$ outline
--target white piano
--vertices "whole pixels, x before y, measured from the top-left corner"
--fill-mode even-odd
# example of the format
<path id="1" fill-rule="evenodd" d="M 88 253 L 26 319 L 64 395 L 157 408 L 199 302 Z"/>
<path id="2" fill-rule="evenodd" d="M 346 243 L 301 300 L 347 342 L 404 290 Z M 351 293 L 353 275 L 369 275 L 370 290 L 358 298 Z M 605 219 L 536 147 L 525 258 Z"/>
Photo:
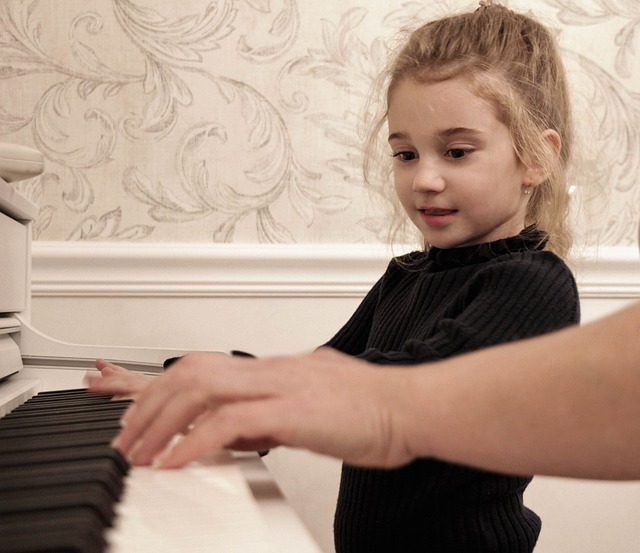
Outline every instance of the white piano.
<path id="1" fill-rule="evenodd" d="M 170 552 L 320 553 L 319 548 L 284 498 L 269 472 L 257 454 L 237 454 L 218 451 L 180 470 L 162 471 L 149 468 L 132 468 L 124 479 L 122 497 L 114 504 L 115 517 L 102 533 L 104 544 L 93 550 L 113 553 Z M 151 373 L 161 373 L 163 360 L 181 353 L 169 350 L 71 344 L 44 335 L 30 325 L 30 307 L 31 225 L 38 212 L 38 207 L 16 191 L 10 182 L 38 175 L 42 170 L 42 156 L 36 151 L 16 146 L 0 144 L 0 288 L 0 457 L 12 454 L 12 438 L 3 438 L 2 424 L 40 398 L 42 392 L 82 388 L 84 375 L 97 357 L 103 357 L 135 370 Z M 2 497 L 0 491 L 0 526 L 4 523 L 9 525 L 0 530 L 0 551 L 10 551 L 10 518 L 4 515 Z M 0 462 L 0 479 L 10 473 Z M 80 546 L 77 553 L 90 553 Z M 79 423 L 89 417 L 79 414 Z M 35 546 L 30 551 L 41 551 Z"/>

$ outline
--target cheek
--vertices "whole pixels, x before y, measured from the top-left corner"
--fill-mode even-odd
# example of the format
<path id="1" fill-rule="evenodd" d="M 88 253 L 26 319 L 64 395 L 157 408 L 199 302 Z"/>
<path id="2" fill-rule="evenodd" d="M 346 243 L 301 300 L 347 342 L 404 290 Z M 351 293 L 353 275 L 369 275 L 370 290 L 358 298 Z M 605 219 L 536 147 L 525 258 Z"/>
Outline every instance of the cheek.
<path id="1" fill-rule="evenodd" d="M 394 179 L 395 192 L 398 203 L 402 208 L 405 214 L 411 218 L 414 210 L 413 205 L 413 197 L 411 187 L 406 185 L 406 180 L 404 183 L 401 178 L 401 180 Z"/>
<path id="2" fill-rule="evenodd" d="M 502 169 L 501 169 L 504 176 L 509 177 L 512 182 L 516 182 L 519 186 L 524 181 L 526 174 L 526 169 L 511 149 L 505 147 L 504 158 L 510 162 L 503 164 Z"/>
<path id="3" fill-rule="evenodd" d="M 400 171 L 394 169 L 393 176 L 394 187 L 396 194 L 403 203 L 405 202 L 406 198 L 410 197 L 411 191 L 411 187 L 406 176 Z"/>

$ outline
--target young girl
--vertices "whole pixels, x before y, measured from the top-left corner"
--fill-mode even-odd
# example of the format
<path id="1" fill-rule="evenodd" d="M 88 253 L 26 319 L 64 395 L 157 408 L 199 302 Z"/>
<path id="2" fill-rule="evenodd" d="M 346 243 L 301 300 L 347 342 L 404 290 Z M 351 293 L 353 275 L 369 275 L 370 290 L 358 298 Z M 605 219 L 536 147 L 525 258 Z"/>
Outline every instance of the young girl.
<path id="1" fill-rule="evenodd" d="M 373 133 L 387 126 L 396 193 L 405 212 L 424 238 L 425 249 L 394 259 L 344 327 L 326 345 L 375 364 L 404 365 L 435 360 L 500 343 L 545 333 L 579 322 L 579 303 L 574 279 L 562 259 L 571 243 L 565 223 L 568 195 L 565 176 L 571 143 L 569 103 L 563 67 L 550 32 L 530 18 L 485 1 L 476 11 L 430 22 L 413 32 L 390 66 L 385 109 Z M 531 552 L 540 532 L 540 519 L 523 505 L 523 492 L 531 479 L 487 472 L 425 458 L 394 470 L 377 470 L 344 464 L 334 526 L 336 553 L 415 552 Z M 199 394 L 183 392 L 170 384 L 181 371 L 192 370 L 195 358 L 187 356 L 140 394 L 115 445 L 139 464 L 150 463 L 171 437 L 194 418 L 196 431 L 203 412 L 215 408 L 206 391 L 215 394 L 215 385 L 206 375 L 206 357 L 196 357 L 202 369 Z M 198 439 L 203 450 L 207 432 L 195 431 L 163 459 L 167 467 L 188 460 L 183 453 Z M 118 369 L 100 361 L 106 379 L 90 382 L 93 390 L 127 391 L 115 380 L 123 377 Z"/>

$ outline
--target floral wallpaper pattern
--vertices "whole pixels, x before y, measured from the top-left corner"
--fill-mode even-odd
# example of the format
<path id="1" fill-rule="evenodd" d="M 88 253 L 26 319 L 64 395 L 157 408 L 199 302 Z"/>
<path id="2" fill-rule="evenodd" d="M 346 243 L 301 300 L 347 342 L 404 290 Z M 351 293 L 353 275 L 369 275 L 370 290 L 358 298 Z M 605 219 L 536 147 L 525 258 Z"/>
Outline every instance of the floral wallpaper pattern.
<path id="1" fill-rule="evenodd" d="M 380 241 L 381 212 L 374 201 L 378 191 L 368 189 L 361 178 L 362 132 L 357 124 L 367 93 L 386 56 L 386 45 L 403 26 L 463 8 L 472 10 L 475 3 L 458 0 L 386 0 L 382 2 L 277 0 L 0 0 L 0 140 L 34 146 L 46 155 L 45 174 L 16 186 L 42 207 L 34 232 L 40 240 L 142 240 L 164 242 L 367 243 Z M 517 10 L 535 9 L 536 15 L 558 32 L 575 93 L 576 116 L 585 139 L 578 173 L 589 177 L 576 180 L 576 195 L 587 208 L 578 217 L 587 240 L 609 245 L 634 245 L 640 210 L 640 4 L 637 0 L 539 0 L 535 3 L 513 0 L 507 4 Z"/>

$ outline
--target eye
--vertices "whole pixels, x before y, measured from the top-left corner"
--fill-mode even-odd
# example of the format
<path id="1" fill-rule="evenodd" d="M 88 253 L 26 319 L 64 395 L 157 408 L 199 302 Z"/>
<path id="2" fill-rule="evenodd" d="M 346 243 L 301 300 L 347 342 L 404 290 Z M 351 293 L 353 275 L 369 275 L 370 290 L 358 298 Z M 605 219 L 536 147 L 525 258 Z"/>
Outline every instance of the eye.
<path id="1" fill-rule="evenodd" d="M 409 161 L 413 160 L 417 158 L 417 156 L 415 152 L 409 151 L 398 151 L 400 152 L 396 152 L 392 153 L 392 157 L 397 158 L 398 158 L 403 161 Z"/>
<path id="2" fill-rule="evenodd" d="M 445 152 L 445 157 L 449 157 L 455 159 L 460 159 L 467 156 L 467 155 L 471 153 L 471 150 L 467 149 L 459 148 L 451 148 Z"/>

